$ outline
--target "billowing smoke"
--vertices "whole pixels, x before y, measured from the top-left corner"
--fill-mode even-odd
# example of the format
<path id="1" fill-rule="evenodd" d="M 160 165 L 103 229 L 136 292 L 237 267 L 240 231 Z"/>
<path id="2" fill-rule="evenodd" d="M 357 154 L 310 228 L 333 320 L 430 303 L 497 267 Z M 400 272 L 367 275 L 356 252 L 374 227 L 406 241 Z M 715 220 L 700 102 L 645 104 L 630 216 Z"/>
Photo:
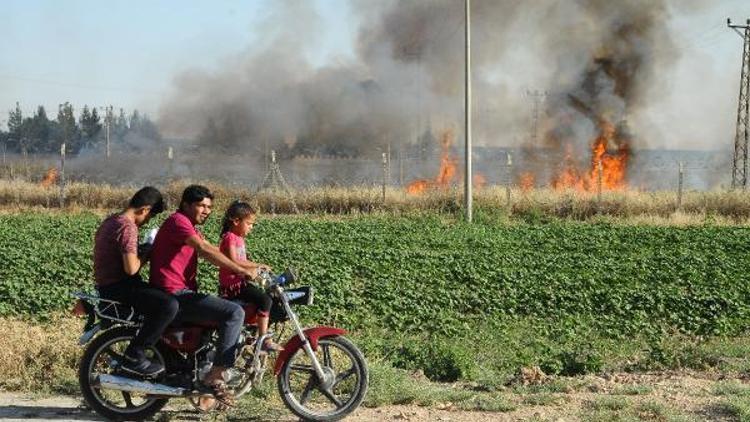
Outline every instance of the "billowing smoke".
<path id="1" fill-rule="evenodd" d="M 159 125 L 166 135 L 198 140 L 200 152 L 218 152 L 236 149 L 262 157 L 272 148 L 282 157 L 303 156 L 375 157 L 388 146 L 407 149 L 433 138 L 424 135 L 453 127 L 461 141 L 463 116 L 464 2 L 451 0 L 409 1 L 362 1 L 351 3 L 360 25 L 355 58 L 316 68 L 307 58 L 316 45 L 318 29 L 322 24 L 310 1 L 280 1 L 260 43 L 229 59 L 214 72 L 191 70 L 177 76 L 173 94 L 160 108 Z M 531 152 L 545 147 L 560 156 L 553 157 L 527 153 L 516 162 L 518 172 L 522 167 L 538 174 L 537 184 L 548 184 L 568 153 L 584 173 L 591 160 L 591 147 L 598 137 L 605 135 L 607 153 L 614 156 L 649 144 L 636 121 L 642 121 L 641 108 L 654 96 L 676 58 L 669 33 L 664 24 L 670 13 L 665 0 L 583 0 L 517 1 L 472 0 L 472 40 L 475 142 L 479 145 L 522 147 Z M 530 130 L 531 101 L 523 93 L 531 88 L 547 93 L 536 137 Z"/>
<path id="2" fill-rule="evenodd" d="M 197 139 L 207 148 L 242 146 L 257 151 L 269 147 L 296 155 L 360 156 L 371 153 L 389 143 L 393 146 L 412 142 L 431 125 L 440 127 L 459 124 L 462 120 L 464 22 L 462 3 L 448 0 L 426 2 L 362 2 L 354 3 L 363 24 L 358 37 L 357 58 L 354 62 L 315 68 L 305 60 L 305 55 L 314 39 L 316 19 L 309 2 L 284 2 L 273 19 L 282 31 L 269 31 L 265 48 L 256 48 L 229 61 L 222 71 L 212 74 L 191 71 L 178 76 L 175 94 L 161 107 L 160 125 L 169 134 Z M 494 63 L 505 49 L 504 34 L 520 3 L 485 1 L 474 1 L 474 54 L 478 60 L 475 89 L 496 92 L 504 90 L 485 77 L 483 63 Z M 306 16 L 307 27 L 299 28 L 300 16 Z"/>
<path id="3" fill-rule="evenodd" d="M 570 4 L 565 13 L 574 13 L 576 18 L 567 22 L 554 42 L 561 47 L 556 58 L 557 65 L 548 94 L 549 99 L 542 125 L 545 131 L 540 138 L 546 148 L 550 148 L 564 159 L 543 159 L 544 176 L 552 176 L 554 185 L 592 190 L 596 181 L 599 162 L 603 165 L 604 187 L 613 188 L 622 187 L 625 183 L 633 149 L 631 143 L 638 142 L 638 134 L 633 134 L 628 120 L 642 105 L 646 93 L 657 85 L 657 65 L 669 65 L 675 60 L 671 38 L 663 23 L 668 19 L 668 11 L 664 1 L 634 0 L 615 3 L 599 0 L 580 0 Z M 526 158 L 539 160 L 535 153 L 540 145 L 531 145 Z M 641 147 L 647 143 L 641 140 Z"/>

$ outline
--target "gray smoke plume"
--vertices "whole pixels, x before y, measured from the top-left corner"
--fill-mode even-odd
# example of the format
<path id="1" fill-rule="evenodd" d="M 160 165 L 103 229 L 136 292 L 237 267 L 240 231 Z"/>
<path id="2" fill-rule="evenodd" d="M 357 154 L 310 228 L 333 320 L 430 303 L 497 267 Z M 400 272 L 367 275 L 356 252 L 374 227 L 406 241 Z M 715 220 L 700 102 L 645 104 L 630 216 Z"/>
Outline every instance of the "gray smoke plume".
<path id="1" fill-rule="evenodd" d="M 309 1 L 280 1 L 264 32 L 264 41 L 229 59 L 215 72 L 188 70 L 175 79 L 174 93 L 160 108 L 159 125 L 167 135 L 195 139 L 203 152 L 240 151 L 263 157 L 270 148 L 279 151 L 281 157 L 306 156 L 374 157 L 389 144 L 394 150 L 420 151 L 431 138 L 428 132 L 454 127 L 460 143 L 463 118 L 464 15 L 463 2 L 452 0 L 410 1 L 353 1 L 352 6 L 360 23 L 355 59 L 315 68 L 305 57 L 314 49 L 321 22 Z M 613 126 L 616 133 L 608 147 L 615 154 L 649 144 L 635 121 L 643 122 L 642 107 L 655 95 L 677 57 L 665 24 L 671 12 L 665 0 L 587 0 L 513 1 L 472 0 L 472 43 L 475 143 L 479 145 L 520 147 L 536 153 L 523 154 L 515 167 L 536 173 L 539 184 L 547 184 L 569 150 L 578 165 L 587 167 L 592 143 L 602 133 L 603 121 Z M 539 143 L 533 145 L 530 130 L 531 102 L 523 94 L 526 89 L 537 89 L 549 93 L 540 121 Z"/>
<path id="2" fill-rule="evenodd" d="M 553 178 L 564 170 L 574 171 L 577 177 L 587 177 L 601 159 L 607 173 L 607 164 L 616 162 L 626 167 L 632 162 L 633 142 L 638 142 L 638 135 L 633 133 L 628 120 L 643 104 L 645 93 L 657 86 L 656 65 L 670 65 L 675 59 L 671 37 L 663 24 L 668 18 L 668 10 L 664 1 L 632 0 L 614 3 L 603 0 L 578 0 L 550 9 L 550 14 L 563 23 L 560 33 L 551 42 L 550 51 L 556 51 L 556 67 L 549 94 L 549 100 L 543 125 L 546 130 L 541 139 L 545 147 L 551 148 L 559 158 L 543 160 L 541 167 L 536 163 L 537 174 L 542 177 Z M 536 153 L 538 145 L 529 145 L 525 158 L 530 161 L 540 161 Z M 609 180 L 609 187 L 621 186 L 626 180 Z M 599 154 L 592 156 L 592 146 L 602 147 Z M 585 181 L 585 188 L 593 189 L 593 181 Z"/>
<path id="3" fill-rule="evenodd" d="M 318 23 L 308 1 L 283 2 L 272 19 L 280 30 L 268 30 L 265 48 L 255 48 L 228 61 L 221 71 L 214 74 L 190 71 L 177 77 L 174 95 L 161 107 L 159 123 L 167 134 L 197 139 L 206 148 L 241 146 L 247 150 L 260 151 L 267 146 L 297 155 L 325 155 L 356 156 L 368 154 L 389 143 L 393 146 L 414 141 L 427 127 L 428 122 L 440 126 L 457 125 L 461 122 L 463 85 L 463 11 L 461 2 L 444 0 L 426 2 L 354 2 L 363 23 L 358 40 L 356 62 L 314 69 L 304 58 Z M 521 3 L 486 1 L 474 1 L 474 32 L 477 67 L 476 90 L 499 90 L 483 74 L 483 64 L 496 62 L 505 48 L 503 41 L 505 29 Z M 306 28 L 297 26 L 301 16 L 305 16 Z"/>

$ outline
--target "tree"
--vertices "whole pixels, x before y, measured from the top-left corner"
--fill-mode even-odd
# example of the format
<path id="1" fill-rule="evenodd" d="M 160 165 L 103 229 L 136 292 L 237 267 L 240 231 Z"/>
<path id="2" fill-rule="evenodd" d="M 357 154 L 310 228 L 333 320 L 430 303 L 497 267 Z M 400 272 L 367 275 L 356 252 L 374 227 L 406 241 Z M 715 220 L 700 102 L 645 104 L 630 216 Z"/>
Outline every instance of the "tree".
<path id="1" fill-rule="evenodd" d="M 68 102 L 60 105 L 58 110 L 57 121 L 60 139 L 56 143 L 56 147 L 61 143 L 66 143 L 66 149 L 72 154 L 78 153 L 81 147 L 79 131 L 76 122 L 72 105 Z"/>
<path id="2" fill-rule="evenodd" d="M 52 139 L 53 131 L 53 127 L 52 123 L 47 117 L 45 108 L 43 106 L 39 106 L 35 115 L 29 119 L 24 119 L 25 124 L 28 126 L 28 136 L 30 139 L 29 146 L 30 152 L 50 152 L 54 150 L 54 140 Z"/>
<path id="3" fill-rule="evenodd" d="M 95 145 L 98 141 L 102 126 L 99 116 L 95 107 L 91 112 L 86 104 L 85 104 L 79 119 L 81 134 L 81 147 L 89 147 Z"/>
<path id="4" fill-rule="evenodd" d="M 8 129 L 9 127 L 9 139 L 10 143 L 15 144 L 17 150 L 22 153 L 27 153 L 27 140 L 25 139 L 23 120 L 24 120 L 22 111 L 18 102 L 17 101 L 15 109 L 9 112 Z"/>
<path id="5" fill-rule="evenodd" d="M 161 142 L 162 138 L 157 126 L 144 114 L 142 118 L 139 121 L 139 125 L 136 129 L 136 133 L 143 138 L 151 140 L 155 143 Z"/>
<path id="6" fill-rule="evenodd" d="M 140 130 L 141 122 L 141 118 L 139 113 L 137 110 L 133 110 L 133 111 L 129 119 L 129 127 L 130 131 L 133 131 L 137 132 Z"/>
<path id="7" fill-rule="evenodd" d="M 114 123 L 112 129 L 112 133 L 115 139 L 116 139 L 120 142 L 123 142 L 127 133 L 129 129 L 129 125 L 128 120 L 125 113 L 123 109 L 121 108 L 117 117 L 114 119 Z"/>

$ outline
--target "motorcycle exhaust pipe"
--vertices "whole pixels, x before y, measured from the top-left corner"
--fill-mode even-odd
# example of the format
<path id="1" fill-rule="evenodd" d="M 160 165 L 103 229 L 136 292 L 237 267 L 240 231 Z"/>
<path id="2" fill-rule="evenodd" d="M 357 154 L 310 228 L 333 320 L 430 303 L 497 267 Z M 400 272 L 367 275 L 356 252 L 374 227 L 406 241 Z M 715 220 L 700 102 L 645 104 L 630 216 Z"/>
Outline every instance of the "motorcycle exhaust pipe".
<path id="1" fill-rule="evenodd" d="M 160 396 L 184 396 L 186 393 L 186 389 L 182 388 L 168 386 L 163 384 L 158 384 L 145 381 L 141 381 L 124 377 L 107 374 L 100 374 L 98 377 L 98 384 L 102 388 L 139 393 Z"/>

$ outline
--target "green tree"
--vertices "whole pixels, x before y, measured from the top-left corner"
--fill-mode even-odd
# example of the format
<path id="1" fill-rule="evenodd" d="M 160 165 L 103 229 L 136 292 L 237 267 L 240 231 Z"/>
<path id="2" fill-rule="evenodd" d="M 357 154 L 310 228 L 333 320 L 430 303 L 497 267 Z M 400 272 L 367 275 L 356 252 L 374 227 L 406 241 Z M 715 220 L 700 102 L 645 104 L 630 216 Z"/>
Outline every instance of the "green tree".
<path id="1" fill-rule="evenodd" d="M 28 142 L 24 132 L 24 120 L 22 111 L 18 102 L 16 102 L 15 109 L 9 112 L 8 128 L 9 130 L 9 142 L 14 145 L 16 150 L 22 153 L 27 153 Z"/>
<path id="2" fill-rule="evenodd" d="M 66 143 L 66 149 L 71 154 L 77 154 L 80 150 L 81 146 L 80 135 L 74 114 L 74 110 L 72 106 L 69 102 L 60 105 L 58 111 L 57 120 L 59 139 L 56 143 L 57 148 L 62 142 Z"/>
<path id="3" fill-rule="evenodd" d="M 81 133 L 81 147 L 89 147 L 97 144 L 100 139 L 100 135 L 102 127 L 96 108 L 92 108 L 91 112 L 86 104 L 84 107 L 79 118 L 80 129 Z"/>
<path id="4" fill-rule="evenodd" d="M 125 137 L 129 129 L 129 123 L 125 113 L 123 109 L 121 108 L 118 115 L 114 120 L 112 128 L 112 137 L 120 142 L 124 142 Z"/>
<path id="5" fill-rule="evenodd" d="M 24 119 L 26 124 L 28 125 L 28 136 L 30 139 L 30 152 L 50 152 L 54 151 L 53 126 L 52 122 L 48 119 L 45 108 L 40 105 L 37 109 L 36 115 L 29 119 Z"/>
<path id="6" fill-rule="evenodd" d="M 159 143 L 162 139 L 161 135 L 156 124 L 151 121 L 148 116 L 144 114 L 142 118 L 139 121 L 139 125 L 136 130 L 136 133 L 143 138 L 154 141 L 154 143 Z"/>
<path id="7" fill-rule="evenodd" d="M 129 119 L 129 127 L 130 131 L 137 132 L 140 130 L 142 120 L 138 110 L 133 110 L 133 111 Z"/>

